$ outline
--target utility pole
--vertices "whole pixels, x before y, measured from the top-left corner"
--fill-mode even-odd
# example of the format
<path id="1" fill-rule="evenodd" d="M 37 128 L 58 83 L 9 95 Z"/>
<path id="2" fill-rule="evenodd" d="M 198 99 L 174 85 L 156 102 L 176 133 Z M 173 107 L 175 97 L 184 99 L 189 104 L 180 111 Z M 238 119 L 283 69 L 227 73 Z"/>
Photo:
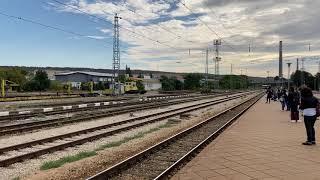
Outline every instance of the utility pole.
<path id="1" fill-rule="evenodd" d="M 305 59 L 303 58 L 301 58 L 301 85 L 305 85 L 304 73 L 305 69 L 304 64 Z"/>
<path id="2" fill-rule="evenodd" d="M 309 42 L 309 46 L 308 50 L 311 51 L 311 44 Z"/>
<path id="3" fill-rule="evenodd" d="M 288 67 L 288 91 L 290 87 L 290 67 L 292 63 L 287 63 Z"/>
<path id="4" fill-rule="evenodd" d="M 231 64 L 230 75 L 229 81 L 230 87 L 230 89 L 233 89 L 233 75 L 232 77 L 233 71 L 233 64 Z"/>
<path id="5" fill-rule="evenodd" d="M 217 58 L 213 57 L 214 69 L 214 73 L 216 76 L 217 72 L 217 66 L 216 59 Z"/>
<path id="6" fill-rule="evenodd" d="M 296 63 L 296 71 L 300 70 L 299 69 L 299 58 L 297 58 Z"/>
<path id="7" fill-rule="evenodd" d="M 270 71 L 266 71 L 267 73 L 267 81 L 269 85 L 269 75 Z"/>
<path id="8" fill-rule="evenodd" d="M 221 44 L 221 40 L 214 40 L 214 43 L 216 54 L 215 68 L 216 68 L 215 74 L 218 75 L 219 75 L 219 62 L 221 61 L 221 57 L 219 57 L 219 47 Z"/>
<path id="9" fill-rule="evenodd" d="M 208 62 L 209 50 L 207 47 L 206 52 L 206 59 L 205 74 L 205 78 L 206 82 L 205 80 L 205 87 L 207 91 L 208 89 L 208 70 L 209 72 L 208 67 Z"/>
<path id="10" fill-rule="evenodd" d="M 119 19 L 121 19 L 122 18 L 118 16 L 117 13 L 116 13 L 114 17 L 114 29 L 113 46 L 113 77 L 112 81 L 113 87 L 113 95 L 115 95 L 116 94 L 115 89 L 116 89 L 116 85 L 115 81 L 116 75 L 117 74 L 118 92 L 119 96 L 121 94 L 120 77 L 120 54 L 119 37 Z"/>
<path id="11" fill-rule="evenodd" d="M 320 91 L 320 87 L 319 80 L 320 77 L 318 76 L 316 76 L 317 80 L 318 87 L 318 91 Z M 320 60 L 318 63 L 318 73 L 320 73 Z"/>

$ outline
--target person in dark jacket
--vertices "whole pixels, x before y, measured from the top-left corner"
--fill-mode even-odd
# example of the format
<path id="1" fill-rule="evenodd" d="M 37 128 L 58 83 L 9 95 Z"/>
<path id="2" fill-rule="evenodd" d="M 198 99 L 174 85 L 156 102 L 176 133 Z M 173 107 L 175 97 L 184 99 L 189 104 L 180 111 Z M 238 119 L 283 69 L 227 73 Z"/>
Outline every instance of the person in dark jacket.
<path id="1" fill-rule="evenodd" d="M 301 102 L 300 109 L 302 109 L 303 110 L 304 120 L 307 136 L 307 141 L 301 144 L 306 145 L 315 145 L 316 143 L 315 136 L 315 132 L 314 125 L 317 117 L 317 113 L 318 99 L 314 97 L 311 89 L 306 87 L 305 87 L 301 89 Z"/>
<path id="2" fill-rule="evenodd" d="M 266 103 L 270 103 L 271 97 L 272 99 L 273 92 L 271 88 L 269 87 L 266 93 L 267 93 L 267 99 Z"/>
<path id="3" fill-rule="evenodd" d="M 296 93 L 293 87 L 290 87 L 289 89 L 288 100 L 288 104 L 290 104 L 291 120 L 291 122 L 300 122 L 299 119 L 299 113 L 298 109 L 299 101 L 299 96 L 297 92 Z"/>

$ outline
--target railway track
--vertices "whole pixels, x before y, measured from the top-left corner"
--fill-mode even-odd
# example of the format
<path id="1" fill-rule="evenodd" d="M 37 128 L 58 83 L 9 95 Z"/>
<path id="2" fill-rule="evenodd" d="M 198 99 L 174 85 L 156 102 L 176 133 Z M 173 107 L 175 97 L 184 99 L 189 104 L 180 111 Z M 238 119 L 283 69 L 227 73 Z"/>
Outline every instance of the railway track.
<path id="1" fill-rule="evenodd" d="M 153 123 L 162 121 L 172 117 L 196 110 L 225 102 L 231 100 L 243 97 L 247 94 L 236 95 L 229 97 L 211 101 L 199 103 L 195 105 L 191 105 L 184 107 L 173 109 L 162 112 L 157 113 L 139 117 L 129 119 L 117 122 L 73 132 L 65 134 L 37 140 L 6 147 L 0 149 L 0 167 L 6 166 L 29 159 L 41 156 L 41 155 L 61 150 L 70 147 L 86 143 L 87 142 L 96 140 L 101 138 L 106 137 L 130 130 L 136 128 L 141 127 Z M 12 153 L 15 155 L 10 155 Z"/>
<path id="2" fill-rule="evenodd" d="M 3 136 L 12 134 L 29 132 L 35 130 L 63 125 L 80 122 L 87 121 L 94 119 L 112 116 L 126 113 L 138 111 L 155 108 L 171 105 L 179 104 L 199 100 L 210 98 L 218 97 L 224 95 L 214 95 L 212 96 L 202 96 L 193 98 L 187 97 L 182 97 L 182 99 L 177 99 L 170 101 L 149 101 L 146 103 L 144 103 L 126 106 L 127 105 L 123 104 L 124 107 L 120 107 L 118 106 L 107 110 L 101 111 L 92 111 L 85 113 L 78 114 L 74 116 L 54 119 L 49 120 L 35 121 L 10 125 L 0 126 L 0 136 Z"/>
<path id="3" fill-rule="evenodd" d="M 205 146 L 209 143 L 216 137 L 229 125 L 260 99 L 263 96 L 260 94 L 255 97 L 245 102 L 224 111 L 202 122 L 197 124 L 192 127 L 173 136 L 145 150 L 111 167 L 87 179 L 88 180 L 96 180 L 115 179 L 119 180 L 124 179 L 169 179 L 173 172 L 187 162 Z"/>
<path id="4" fill-rule="evenodd" d="M 37 116 L 40 115 L 52 115 L 66 113 L 97 109 L 110 108 L 117 107 L 125 105 L 141 104 L 153 102 L 158 101 L 165 101 L 169 99 L 176 99 L 190 97 L 194 97 L 190 95 L 171 95 L 169 96 L 156 96 L 139 98 L 138 100 L 132 100 L 125 98 L 113 100 L 106 101 L 106 100 L 97 101 L 88 103 L 84 103 L 76 104 L 72 103 L 64 104 L 63 106 L 59 106 L 47 107 L 35 109 L 16 111 L 8 111 L 0 112 L 0 121 L 12 120 L 19 119 L 24 119 Z"/>

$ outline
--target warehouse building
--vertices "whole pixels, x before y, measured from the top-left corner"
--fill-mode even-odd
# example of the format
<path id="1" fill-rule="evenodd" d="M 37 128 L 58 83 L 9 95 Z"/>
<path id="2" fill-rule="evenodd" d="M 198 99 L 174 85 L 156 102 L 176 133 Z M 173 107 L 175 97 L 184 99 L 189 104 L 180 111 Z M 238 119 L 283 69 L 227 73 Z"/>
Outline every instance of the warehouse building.
<path id="1" fill-rule="evenodd" d="M 107 73 L 89 72 L 80 71 L 76 71 L 74 72 L 67 72 L 55 74 L 55 79 L 60 82 L 65 83 L 70 82 L 73 88 L 74 87 L 80 89 L 82 81 L 83 82 L 88 82 L 92 81 L 95 83 L 104 82 L 102 83 L 112 82 L 112 76 L 114 75 Z"/>

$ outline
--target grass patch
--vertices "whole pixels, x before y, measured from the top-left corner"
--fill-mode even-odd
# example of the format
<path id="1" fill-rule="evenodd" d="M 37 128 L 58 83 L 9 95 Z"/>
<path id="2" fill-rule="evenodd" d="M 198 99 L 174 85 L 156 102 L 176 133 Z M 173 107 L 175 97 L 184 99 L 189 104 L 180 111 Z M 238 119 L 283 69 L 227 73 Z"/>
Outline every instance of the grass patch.
<path id="1" fill-rule="evenodd" d="M 20 177 L 15 177 L 11 180 L 20 180 Z"/>
<path id="2" fill-rule="evenodd" d="M 121 140 L 117 141 L 111 142 L 107 144 L 102 145 L 93 151 L 87 151 L 81 152 L 75 155 L 69 156 L 64 157 L 54 161 L 49 161 L 42 164 L 40 168 L 42 170 L 46 170 L 60 167 L 65 164 L 68 163 L 74 162 L 88 157 L 94 156 L 98 153 L 96 151 L 104 150 L 105 149 L 119 146 L 132 140 L 144 137 L 147 134 L 157 131 L 161 129 L 170 127 L 177 123 L 168 121 L 164 124 L 160 125 L 157 127 L 150 129 L 149 130 L 144 132 L 140 132 L 132 136 L 126 137 Z"/>
<path id="3" fill-rule="evenodd" d="M 165 128 L 171 127 L 174 123 L 170 122 L 168 122 L 166 123 L 161 125 L 155 128 L 153 128 L 149 130 L 144 132 L 140 132 L 133 136 L 125 137 L 124 139 L 117 141 L 111 142 L 107 144 L 102 145 L 98 148 L 94 150 L 96 151 L 104 150 L 105 149 L 119 146 L 132 140 L 144 137 L 145 135 L 159 130 Z"/>
<path id="4" fill-rule="evenodd" d="M 69 156 L 64 157 L 54 161 L 50 161 L 43 163 L 41 167 L 39 168 L 42 170 L 47 170 L 49 169 L 61 167 L 63 165 L 67 163 L 69 163 L 83 159 L 89 157 L 93 156 L 97 154 L 95 151 L 83 151 L 85 152 L 81 152 L 75 155 Z"/>

